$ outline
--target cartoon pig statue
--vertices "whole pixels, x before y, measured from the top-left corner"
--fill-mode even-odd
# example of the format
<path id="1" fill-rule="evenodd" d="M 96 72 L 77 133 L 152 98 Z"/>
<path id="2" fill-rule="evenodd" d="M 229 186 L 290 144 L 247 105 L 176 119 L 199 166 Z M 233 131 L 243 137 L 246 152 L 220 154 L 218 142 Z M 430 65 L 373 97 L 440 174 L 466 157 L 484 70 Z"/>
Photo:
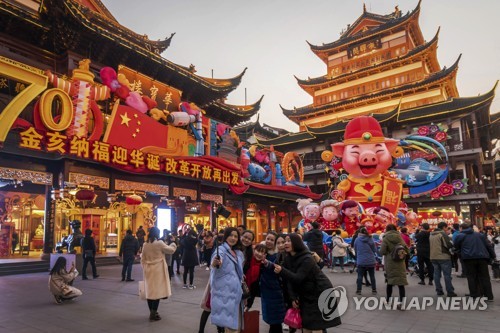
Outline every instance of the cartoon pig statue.
<path id="1" fill-rule="evenodd" d="M 360 116 L 353 119 L 347 124 L 343 142 L 332 144 L 333 155 L 342 158 L 342 166 L 350 175 L 338 185 L 337 190 L 340 194 L 336 199 L 340 201 L 347 199 L 359 202 L 365 209 L 371 207 L 385 206 L 395 213 L 400 202 L 402 187 L 401 181 L 389 176 L 388 170 L 392 163 L 392 157 L 400 141 L 384 137 L 381 127 L 377 120 L 370 116 Z"/>
<path id="2" fill-rule="evenodd" d="M 312 202 L 312 199 L 297 199 L 298 204 L 297 207 L 303 217 L 303 218 L 298 225 L 298 229 L 306 232 L 312 229 L 311 223 L 317 221 L 321 226 L 323 221 L 320 215 L 320 206 L 316 203 Z"/>
<path id="3" fill-rule="evenodd" d="M 339 202 L 335 200 L 325 200 L 320 203 L 321 214 L 324 220 L 323 225 L 323 230 L 332 230 L 340 228 L 340 224 L 338 220 L 339 206 Z"/>

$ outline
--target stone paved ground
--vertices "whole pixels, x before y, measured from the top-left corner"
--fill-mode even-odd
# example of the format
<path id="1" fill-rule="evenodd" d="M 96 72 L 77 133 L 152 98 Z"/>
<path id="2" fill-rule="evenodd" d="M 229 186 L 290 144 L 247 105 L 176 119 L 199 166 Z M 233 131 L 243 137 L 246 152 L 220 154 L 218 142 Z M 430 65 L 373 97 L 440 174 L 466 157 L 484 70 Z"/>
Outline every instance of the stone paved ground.
<path id="1" fill-rule="evenodd" d="M 82 281 L 79 277 L 75 285 L 82 290 L 84 295 L 73 301 L 57 306 L 47 289 L 48 274 L 42 273 L 0 277 L 0 332 L 28 333 L 35 332 L 197 332 L 201 311 L 199 303 L 209 274 L 204 268 L 195 268 L 195 284 L 199 287 L 194 290 L 183 290 L 180 275 L 173 278 L 173 296 L 169 299 L 161 302 L 159 311 L 163 319 L 157 322 L 149 322 L 147 305 L 137 297 L 137 282 L 120 282 L 121 265 L 98 267 L 100 277 L 95 280 Z M 495 299 L 485 311 L 448 311 L 429 309 L 423 311 L 355 310 L 352 298 L 355 294 L 355 274 L 343 273 L 327 273 L 335 285 L 346 287 L 350 306 L 342 317 L 343 325 L 328 332 L 475 332 L 500 332 L 500 283 L 492 281 Z M 419 286 L 417 277 L 409 277 L 410 284 L 407 288 L 407 296 L 429 296 L 436 299 L 434 288 L 430 286 Z M 460 297 L 467 293 L 466 280 L 454 278 L 453 282 Z M 379 295 L 385 295 L 382 271 L 377 272 Z M 142 276 L 140 265 L 134 265 L 133 277 L 138 281 Z M 268 332 L 268 326 L 263 323 L 261 317 L 260 332 Z M 204 332 L 211 333 L 216 332 L 215 328 L 209 324 Z M 363 296 L 371 296 L 371 290 L 365 287 Z M 260 301 L 256 300 L 254 307 L 260 309 Z"/>

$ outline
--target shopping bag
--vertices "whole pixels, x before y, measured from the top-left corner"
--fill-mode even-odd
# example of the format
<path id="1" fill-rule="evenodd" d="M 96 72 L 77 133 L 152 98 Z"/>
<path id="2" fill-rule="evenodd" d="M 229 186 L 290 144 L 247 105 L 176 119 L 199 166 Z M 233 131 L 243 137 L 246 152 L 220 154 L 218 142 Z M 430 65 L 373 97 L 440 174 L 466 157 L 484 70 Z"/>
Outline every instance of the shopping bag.
<path id="1" fill-rule="evenodd" d="M 259 314 L 260 314 L 258 310 L 253 310 L 251 311 L 245 311 L 243 314 L 244 327 L 241 333 L 259 333 Z"/>
<path id="2" fill-rule="evenodd" d="M 139 296 L 141 300 L 146 300 L 145 283 L 144 281 L 139 281 L 139 285 L 138 283 L 139 289 Z"/>
<path id="3" fill-rule="evenodd" d="M 298 329 L 302 328 L 302 321 L 300 313 L 300 309 L 293 308 L 289 308 L 287 312 L 284 319 L 284 323 L 288 325 L 289 327 L 293 328 Z"/>

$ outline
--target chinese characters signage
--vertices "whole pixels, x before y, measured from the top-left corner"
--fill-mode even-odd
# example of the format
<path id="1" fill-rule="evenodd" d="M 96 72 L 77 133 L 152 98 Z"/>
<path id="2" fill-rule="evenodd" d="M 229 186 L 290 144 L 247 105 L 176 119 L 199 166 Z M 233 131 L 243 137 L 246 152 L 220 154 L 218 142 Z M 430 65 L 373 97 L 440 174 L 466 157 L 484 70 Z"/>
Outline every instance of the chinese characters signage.
<path id="1" fill-rule="evenodd" d="M 44 134 L 39 133 L 35 128 L 31 127 L 20 133 L 20 139 L 19 147 L 62 154 L 63 155 L 67 154 L 101 163 L 108 164 L 130 171 L 141 172 L 163 172 L 170 175 L 187 177 L 201 180 L 238 186 L 241 179 L 238 171 L 225 169 L 223 166 L 217 167 L 212 161 L 208 162 L 203 157 L 197 158 L 162 157 L 158 155 L 144 152 L 138 149 L 128 149 L 99 141 L 92 141 L 85 138 L 80 138 L 75 136 L 70 139 L 68 137 L 57 132 L 47 132 Z"/>
<path id="2" fill-rule="evenodd" d="M 359 55 L 361 55 L 373 51 L 371 50 L 379 49 L 383 46 L 382 45 L 380 38 L 376 38 L 378 39 L 371 40 L 360 44 L 356 44 L 348 47 L 347 54 L 349 59 Z"/>

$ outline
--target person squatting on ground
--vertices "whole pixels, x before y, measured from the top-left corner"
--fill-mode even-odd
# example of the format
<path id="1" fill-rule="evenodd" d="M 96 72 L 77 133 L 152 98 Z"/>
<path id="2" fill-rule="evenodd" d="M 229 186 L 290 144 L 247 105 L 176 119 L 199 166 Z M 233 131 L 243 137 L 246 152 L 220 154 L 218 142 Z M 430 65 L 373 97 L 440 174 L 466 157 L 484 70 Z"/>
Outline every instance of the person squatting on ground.
<path id="1" fill-rule="evenodd" d="M 132 230 L 128 229 L 126 232 L 126 235 L 122 241 L 119 252 L 119 256 L 122 257 L 122 266 L 123 264 L 122 272 L 122 276 L 121 281 L 135 281 L 131 277 L 132 269 L 136 256 L 139 250 L 139 244 L 137 239 L 132 235 Z"/>
<path id="2" fill-rule="evenodd" d="M 218 246 L 218 250 L 214 251 L 211 262 L 212 268 L 210 272 L 211 302 L 211 320 L 212 324 L 220 327 L 225 327 L 225 333 L 238 332 L 242 324 L 242 313 L 243 309 L 242 294 L 243 266 L 244 256 L 240 248 L 241 247 L 240 236 L 237 229 L 233 227 L 229 227 L 225 229 L 223 236 L 222 244 Z"/>
<path id="3" fill-rule="evenodd" d="M 368 272 L 370 276 L 371 285 L 372 289 L 372 294 L 376 294 L 377 292 L 375 276 L 375 269 L 376 261 L 375 254 L 376 250 L 374 242 L 371 236 L 368 232 L 366 228 L 362 227 L 359 232 L 358 236 L 354 243 L 354 248 L 356 255 L 356 261 L 358 274 L 357 279 L 357 288 L 356 293 L 360 296 L 362 289 L 362 284 L 364 275 Z"/>
<path id="4" fill-rule="evenodd" d="M 415 235 L 416 242 L 417 258 L 419 270 L 418 275 L 419 273 L 420 282 L 417 284 L 425 285 L 425 268 L 427 269 L 429 280 L 429 285 L 433 285 L 434 273 L 434 267 L 431 262 L 430 257 L 430 229 L 428 223 L 422 223 L 422 230 Z"/>
<path id="5" fill-rule="evenodd" d="M 294 308 L 299 308 L 302 319 L 303 333 L 320 332 L 328 328 L 337 326 L 341 324 L 340 316 L 328 321 L 324 320 L 318 305 L 318 301 L 319 297 L 324 290 L 333 287 L 330 281 L 320 269 L 302 240 L 300 235 L 293 233 L 285 236 L 285 248 L 287 255 L 283 267 L 274 263 L 274 269 L 275 273 L 286 279 L 288 291 Z"/>
<path id="6" fill-rule="evenodd" d="M 461 253 L 466 269 L 467 279 L 470 295 L 472 298 L 481 297 L 487 297 L 487 301 L 492 302 L 493 300 L 493 295 L 489 272 L 488 265 L 490 262 L 496 259 L 496 255 L 492 247 L 488 243 L 485 235 L 480 233 L 474 232 L 471 228 L 470 224 L 464 223 L 462 226 L 462 230 L 456 238 L 455 248 Z"/>
<path id="7" fill-rule="evenodd" d="M 452 283 L 452 275 L 451 277 L 452 264 L 450 251 L 453 247 L 449 237 L 444 230 L 448 227 L 446 222 L 440 222 L 435 230 L 431 232 L 429 242 L 430 240 L 430 258 L 434 268 L 434 280 L 437 296 L 444 295 L 443 289 L 441 283 L 441 272 L 443 273 L 446 291 L 448 297 L 453 297 L 458 295 L 454 291 L 454 287 Z"/>
<path id="8" fill-rule="evenodd" d="M 346 251 L 347 247 L 349 247 L 349 244 L 345 243 L 345 242 L 341 236 L 341 230 L 336 229 L 338 230 L 335 230 L 335 234 L 332 238 L 331 249 L 332 247 L 332 258 L 333 256 L 332 265 L 332 270 L 333 272 L 337 272 L 335 268 L 336 262 L 338 259 L 341 272 L 348 272 L 344 267 L 344 259 L 347 252 Z"/>
<path id="9" fill-rule="evenodd" d="M 165 259 L 165 254 L 173 254 L 176 249 L 175 243 L 168 245 L 159 239 L 160 237 L 160 231 L 157 227 L 152 227 L 149 232 L 148 239 L 143 245 L 141 257 L 141 263 L 143 270 L 144 277 L 145 293 L 150 313 L 149 320 L 152 321 L 156 321 L 161 319 L 158 313 L 158 310 L 160 299 L 165 299 L 171 296 L 171 289 L 167 266 Z"/>
<path id="10" fill-rule="evenodd" d="M 384 237 L 383 236 L 380 252 L 384 257 L 384 261 L 386 273 L 386 283 L 387 281 L 386 298 L 387 302 L 391 302 L 391 299 L 394 285 L 397 285 L 399 290 L 399 304 L 397 306 L 398 309 L 403 310 L 402 304 L 405 296 L 405 285 L 408 285 L 405 262 L 404 260 L 397 260 L 393 259 L 392 255 L 394 248 L 398 245 L 402 245 L 408 254 L 410 252 L 398 231 L 397 232 L 396 226 L 392 224 L 388 224 L 386 227 Z"/>
<path id="11" fill-rule="evenodd" d="M 198 252 L 197 247 L 198 241 L 198 237 L 194 229 L 189 229 L 186 235 L 182 238 L 181 243 L 183 248 L 182 261 L 182 265 L 184 266 L 183 279 L 183 289 L 191 289 L 191 290 L 196 288 L 193 283 L 194 279 L 194 268 L 199 264 L 198 257 Z M 187 284 L 187 278 L 189 272 L 189 287 Z"/>
<path id="12" fill-rule="evenodd" d="M 83 256 L 82 280 L 87 280 L 87 271 L 86 273 L 88 263 L 90 262 L 94 279 L 98 278 L 99 276 L 97 273 L 95 262 L 96 247 L 94 239 L 92 236 L 92 229 L 85 229 L 85 237 L 81 239 L 81 245 Z"/>
<path id="13" fill-rule="evenodd" d="M 79 289 L 72 286 L 72 284 L 78 274 L 78 273 L 73 262 L 69 272 L 66 270 L 66 266 L 67 262 L 66 258 L 61 256 L 56 261 L 53 267 L 50 272 L 49 281 L 49 291 L 53 294 L 56 304 L 62 304 L 63 301 L 70 300 L 83 294 Z"/>

